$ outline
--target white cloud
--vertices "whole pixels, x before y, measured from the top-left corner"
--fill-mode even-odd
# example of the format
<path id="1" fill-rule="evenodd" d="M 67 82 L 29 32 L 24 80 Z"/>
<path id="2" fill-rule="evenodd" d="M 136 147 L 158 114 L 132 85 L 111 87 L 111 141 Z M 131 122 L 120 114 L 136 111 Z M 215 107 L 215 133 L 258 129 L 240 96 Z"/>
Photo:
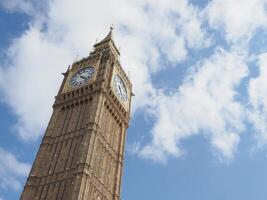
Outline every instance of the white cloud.
<path id="1" fill-rule="evenodd" d="M 49 1 L 43 0 L 1 0 L 0 3 L 0 7 L 1 7 L 6 11 L 10 13 L 18 12 L 21 13 L 28 15 L 37 19 L 38 17 L 38 21 L 41 22 L 44 18 L 46 14 L 46 12 L 44 12 L 47 8 Z"/>
<path id="2" fill-rule="evenodd" d="M 21 12 L 29 14 L 30 13 L 33 11 L 33 6 L 30 1 L 22 0 L 2 0 L 0 3 L 1 6 L 5 9 L 10 12 Z"/>
<path id="3" fill-rule="evenodd" d="M 27 176 L 30 170 L 30 164 L 26 163 L 23 163 L 17 160 L 17 158 L 11 153 L 6 151 L 2 148 L 0 146 L 0 187 L 6 189 L 11 189 L 17 191 L 22 188 L 21 187 L 21 183 L 20 181 L 23 177 Z"/>
<path id="4" fill-rule="evenodd" d="M 221 158 L 232 159 L 239 142 L 240 135 L 244 129 L 243 123 L 245 111 L 241 104 L 235 100 L 237 92 L 235 88 L 239 86 L 241 80 L 248 75 L 248 70 L 243 55 L 239 55 L 233 52 L 226 52 L 222 50 L 217 50 L 213 56 L 201 63 L 177 91 L 174 91 L 171 95 L 167 95 L 162 92 L 157 94 L 152 111 L 155 121 L 154 127 L 152 131 L 152 142 L 139 151 L 141 156 L 164 162 L 166 158 L 170 155 L 177 157 L 181 156 L 183 152 L 180 142 L 196 134 L 202 134 L 209 139 L 211 144 L 217 151 Z"/>
<path id="5" fill-rule="evenodd" d="M 255 137 L 256 137 L 258 141 L 260 146 L 265 145 L 267 144 L 267 78 L 267 53 L 266 53 L 259 55 L 258 63 L 259 71 L 259 75 L 256 77 L 251 79 L 249 83 L 248 92 L 249 93 L 250 103 L 252 107 L 249 114 L 251 122 L 253 123 L 256 130 L 256 132 Z"/>
<path id="6" fill-rule="evenodd" d="M 267 14 L 266 11 L 266 0 L 244 0 L 240 1 L 236 0 L 235 1 L 231 0 L 214 0 L 210 1 L 204 13 L 207 17 L 211 27 L 219 30 L 225 32 L 225 38 L 230 41 L 233 42 L 239 41 L 243 39 L 247 41 L 251 38 L 253 33 L 257 30 L 257 28 L 266 27 Z"/>
<path id="7" fill-rule="evenodd" d="M 39 14 L 40 10 L 35 8 L 29 29 L 13 42 L 8 51 L 7 55 L 9 62 L 1 63 L 0 78 L 0 89 L 3 93 L 5 102 L 10 106 L 18 117 L 17 130 L 20 136 L 25 140 L 33 140 L 42 134 L 50 114 L 52 102 L 60 83 L 60 73 L 64 71 L 77 54 L 87 56 L 96 38 L 102 39 L 109 25 L 113 23 L 117 26 L 117 38 L 123 46 L 121 59 L 126 72 L 130 71 L 135 94 L 133 110 L 143 107 L 150 102 L 150 97 L 155 91 L 150 79 L 151 75 L 167 67 L 161 64 L 162 57 L 167 58 L 168 62 L 176 63 L 185 59 L 188 51 L 187 46 L 191 48 L 198 48 L 205 47 L 209 41 L 201 27 L 201 22 L 198 18 L 198 10 L 191 5 L 185 0 L 176 2 L 171 0 L 157 4 L 149 0 L 143 1 L 107 0 L 94 1 L 82 0 L 75 1 L 67 0 L 54 0 L 48 2 L 49 7 L 43 6 L 45 15 Z M 11 1 L 15 4 L 9 8 L 16 11 L 17 1 Z M 26 1 L 31 3 L 36 7 L 36 1 Z M 40 15 L 46 17 L 39 19 Z M 195 34 L 188 33 L 195 32 Z"/>
<path id="8" fill-rule="evenodd" d="M 211 40 L 204 27 L 203 22 L 207 18 L 211 27 L 221 31 L 226 39 L 238 46 L 240 40 L 248 41 L 257 29 L 266 26 L 265 0 L 230 1 L 214 0 L 209 2 L 205 10 L 201 11 L 186 0 L 177 1 L 173 0 L 158 1 L 150 0 L 101 0 L 97 1 L 79 0 L 58 0 L 44 1 L 39 5 L 37 0 L 28 1 L 4 0 L 0 5 L 10 12 L 24 12 L 31 16 L 29 27 L 21 36 L 13 41 L 7 52 L 7 60 L 0 62 L 0 90 L 3 95 L 2 100 L 9 105 L 17 116 L 16 130 L 20 137 L 27 141 L 36 139 L 42 134 L 49 118 L 53 101 L 62 79 L 61 74 L 78 54 L 83 57 L 87 56 L 96 38 L 102 39 L 105 35 L 109 25 L 115 24 L 115 38 L 118 46 L 122 46 L 121 55 L 121 60 L 126 72 L 130 71 L 130 77 L 134 88 L 133 111 L 140 110 L 145 111 L 148 107 L 156 123 L 151 131 L 152 141 L 142 148 L 139 143 L 134 144 L 130 150 L 134 153 L 138 152 L 144 157 L 151 157 L 155 160 L 165 161 L 168 156 L 180 157 L 184 152 L 181 141 L 198 134 L 204 135 L 210 142 L 220 157 L 229 159 L 233 158 L 240 139 L 240 135 L 244 129 L 243 121 L 246 115 L 246 110 L 235 98 L 237 93 L 236 88 L 240 82 L 248 73 L 245 59 L 246 55 L 236 54 L 233 47 L 230 53 L 219 49 L 209 58 L 200 58 L 200 62 L 188 76 L 181 86 L 170 94 L 155 88 L 151 81 L 151 77 L 169 67 L 175 67 L 188 58 L 191 49 L 198 50 L 211 46 Z M 265 93 L 264 87 L 259 91 L 259 85 L 263 84 L 266 74 L 262 72 L 260 76 L 250 82 L 250 99 L 254 110 L 251 115 L 251 119 L 259 131 L 263 133 L 267 128 L 265 124 L 267 117 L 258 110 L 266 106 L 261 100 Z M 265 65 L 263 60 L 261 66 Z"/>
<path id="9" fill-rule="evenodd" d="M 138 154 L 140 150 L 140 142 L 136 142 L 126 145 L 126 152 L 130 153 L 131 154 Z"/>
<path id="10" fill-rule="evenodd" d="M 68 52 L 64 51 L 65 46 L 56 45 L 44 38 L 38 29 L 33 28 L 24 34 L 23 34 L 20 39 L 14 41 L 12 48 L 10 48 L 7 54 L 11 61 L 7 63 L 8 67 L 3 67 L 0 74 L 0 88 L 5 94 L 4 99 L 18 116 L 19 116 L 16 128 L 21 137 L 26 140 L 30 138 L 34 139 L 41 134 L 43 129 L 49 118 L 50 113 L 52 109 L 53 98 L 56 94 L 59 87 L 62 76 L 59 72 L 65 71 L 68 63 L 70 62 Z"/>

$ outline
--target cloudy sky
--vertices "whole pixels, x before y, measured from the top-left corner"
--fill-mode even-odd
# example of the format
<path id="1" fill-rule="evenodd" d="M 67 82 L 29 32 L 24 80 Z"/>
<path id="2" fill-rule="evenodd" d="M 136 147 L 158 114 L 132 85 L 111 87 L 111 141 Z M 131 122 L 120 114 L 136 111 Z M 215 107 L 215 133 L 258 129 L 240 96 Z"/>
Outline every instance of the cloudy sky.
<path id="1" fill-rule="evenodd" d="M 94 43 L 102 39 L 108 33 L 110 24 L 114 25 L 115 42 L 120 48 L 122 65 L 132 81 L 135 95 L 133 102 L 132 118 L 128 134 L 122 196 L 123 200 L 163 200 L 237 200 L 266 200 L 267 192 L 267 15 L 267 0 L 97 0 L 0 0 L 0 158 L 0 200 L 13 200 L 18 199 L 51 114 L 53 101 L 63 77 L 61 73 L 75 60 L 88 56 Z"/>

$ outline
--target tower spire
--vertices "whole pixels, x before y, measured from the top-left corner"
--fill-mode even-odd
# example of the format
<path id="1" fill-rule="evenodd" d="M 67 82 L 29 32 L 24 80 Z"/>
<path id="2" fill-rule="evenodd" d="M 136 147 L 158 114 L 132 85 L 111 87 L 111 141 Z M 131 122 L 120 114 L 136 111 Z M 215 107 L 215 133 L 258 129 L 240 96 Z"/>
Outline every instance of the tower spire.
<path id="1" fill-rule="evenodd" d="M 110 30 L 107 36 L 101 41 L 99 42 L 101 43 L 105 41 L 112 40 L 113 38 L 113 25 L 111 25 L 110 28 Z"/>
<path id="2" fill-rule="evenodd" d="M 120 55 L 120 53 L 113 40 L 113 25 L 111 25 L 110 28 L 110 30 L 106 37 L 102 40 L 94 45 L 94 48 L 97 49 L 102 46 L 106 44 L 108 44 L 114 48 L 116 52 L 116 54 Z"/>
<path id="3" fill-rule="evenodd" d="M 113 25 L 111 25 L 110 28 L 110 30 L 108 34 L 104 39 L 104 40 L 107 39 L 113 39 Z"/>

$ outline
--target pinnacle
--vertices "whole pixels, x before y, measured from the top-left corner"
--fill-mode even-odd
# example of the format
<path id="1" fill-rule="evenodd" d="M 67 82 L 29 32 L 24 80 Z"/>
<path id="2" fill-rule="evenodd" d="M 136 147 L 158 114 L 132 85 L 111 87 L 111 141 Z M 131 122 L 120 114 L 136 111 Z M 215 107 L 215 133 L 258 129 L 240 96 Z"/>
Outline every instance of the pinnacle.
<path id="1" fill-rule="evenodd" d="M 115 49 L 115 50 L 118 54 L 118 55 L 120 54 L 119 51 L 116 46 L 113 40 L 113 24 L 110 28 L 110 30 L 107 36 L 102 40 L 94 45 L 94 48 L 97 48 L 103 45 L 104 44 L 106 44 L 110 42 L 110 46 L 111 44 Z"/>
<path id="2" fill-rule="evenodd" d="M 109 39 L 113 39 L 113 25 L 112 27 L 111 25 L 110 30 L 108 34 L 102 41 L 109 40 Z"/>

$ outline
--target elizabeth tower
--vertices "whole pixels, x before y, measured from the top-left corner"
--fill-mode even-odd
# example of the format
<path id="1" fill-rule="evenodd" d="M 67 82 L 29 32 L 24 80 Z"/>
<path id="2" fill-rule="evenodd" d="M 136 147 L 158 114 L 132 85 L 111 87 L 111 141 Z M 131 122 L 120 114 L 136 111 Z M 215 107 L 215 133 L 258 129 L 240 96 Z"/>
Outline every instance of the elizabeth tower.
<path id="1" fill-rule="evenodd" d="M 21 196 L 21 200 L 119 200 L 124 156 L 124 151 L 126 132 L 129 123 L 132 88 L 131 84 L 129 80 L 121 66 L 119 58 L 120 54 L 112 38 L 112 27 L 109 33 L 101 42 L 94 44 L 94 49 L 88 57 L 74 63 L 64 74 L 64 79 L 55 100 L 53 107 L 53 113 L 44 136 L 23 191 Z"/>

